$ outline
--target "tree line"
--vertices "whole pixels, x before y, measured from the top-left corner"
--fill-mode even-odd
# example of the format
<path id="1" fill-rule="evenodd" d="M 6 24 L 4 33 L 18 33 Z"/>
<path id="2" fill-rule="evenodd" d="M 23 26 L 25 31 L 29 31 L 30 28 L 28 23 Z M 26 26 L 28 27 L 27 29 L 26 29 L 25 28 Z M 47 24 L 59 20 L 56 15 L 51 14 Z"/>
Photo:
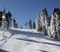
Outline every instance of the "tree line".
<path id="1" fill-rule="evenodd" d="M 29 29 L 35 29 L 36 27 L 36 25 L 34 21 L 32 25 L 32 22 L 30 18 L 29 22 L 25 22 L 25 24 L 24 24 L 26 27 L 27 30 L 27 25 Z M 14 28 L 18 28 L 18 25 L 15 19 L 13 17 L 13 24 Z M 23 29 L 22 25 L 20 25 L 20 29 Z"/>

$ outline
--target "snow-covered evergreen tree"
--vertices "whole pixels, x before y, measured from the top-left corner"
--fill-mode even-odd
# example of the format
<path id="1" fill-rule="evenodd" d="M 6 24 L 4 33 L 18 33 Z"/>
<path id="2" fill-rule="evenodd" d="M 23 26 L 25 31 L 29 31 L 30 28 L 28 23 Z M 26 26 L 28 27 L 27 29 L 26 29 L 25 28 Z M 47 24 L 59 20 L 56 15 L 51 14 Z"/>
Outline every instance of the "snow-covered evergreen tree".
<path id="1" fill-rule="evenodd" d="M 59 27 L 58 29 L 59 25 L 58 27 L 59 22 L 57 21 L 60 21 L 60 20 L 57 19 L 60 18 L 59 15 L 59 9 L 57 8 L 55 8 L 53 12 L 52 18 L 51 21 L 51 33 L 52 37 L 57 38 L 59 37 L 60 38 L 58 35 Z"/>
<path id="2" fill-rule="evenodd" d="M 56 17 L 56 32 L 58 40 L 60 40 L 60 11 L 58 16 L 57 14 Z"/>
<path id="3" fill-rule="evenodd" d="M 49 16 L 48 15 L 46 8 L 42 10 L 41 18 L 40 22 L 41 21 L 42 28 L 42 32 L 45 33 L 46 33 L 45 21 L 45 17 Z"/>
<path id="4" fill-rule="evenodd" d="M 2 14 L 2 24 L 1 29 L 4 30 L 2 31 L 7 30 L 7 23 L 5 13 L 6 15 L 5 11 L 5 7 L 4 10 Z"/>
<path id="5" fill-rule="evenodd" d="M 36 19 L 36 30 L 38 31 L 42 30 L 39 28 L 41 28 L 40 17 L 40 15 L 38 15 L 38 17 Z"/>
<path id="6" fill-rule="evenodd" d="M 52 15 L 51 24 L 51 33 L 52 37 L 56 38 L 56 19 L 55 21 L 56 16 L 54 15 Z"/>
<path id="7" fill-rule="evenodd" d="M 7 22 L 4 15 L 3 17 L 2 15 L 3 20 L 2 18 L 2 27 L 1 25 L 2 30 L 7 30 Z"/>
<path id="8" fill-rule="evenodd" d="M 7 14 L 6 12 L 6 20 L 8 24 L 7 25 L 8 30 L 12 25 L 12 17 L 11 19 L 12 15 L 9 10 Z"/>
<path id="9" fill-rule="evenodd" d="M 49 33 L 47 32 L 48 30 L 48 20 L 46 14 L 45 17 L 45 34 Z"/>
<path id="10" fill-rule="evenodd" d="M 52 16 L 53 17 L 50 17 L 48 16 L 46 8 L 42 10 L 41 18 L 38 17 L 36 20 L 36 30 L 37 30 L 41 29 L 39 28 L 42 27 L 42 32 L 48 34 L 48 35 L 58 39 L 59 41 L 60 39 L 60 9 L 58 8 L 54 8 L 54 10 Z"/>

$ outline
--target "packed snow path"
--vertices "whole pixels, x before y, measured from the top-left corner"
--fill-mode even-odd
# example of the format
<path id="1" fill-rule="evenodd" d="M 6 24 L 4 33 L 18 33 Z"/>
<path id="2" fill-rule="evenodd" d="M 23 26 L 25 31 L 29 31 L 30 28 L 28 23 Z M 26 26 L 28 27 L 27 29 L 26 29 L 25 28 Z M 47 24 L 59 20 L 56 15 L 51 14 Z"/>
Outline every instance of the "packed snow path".
<path id="1" fill-rule="evenodd" d="M 60 42 L 50 37 L 48 37 L 48 36 L 35 31 L 36 30 L 30 30 L 16 29 L 12 29 L 10 30 L 12 33 L 10 36 L 5 38 L 6 39 L 1 41 L 0 39 L 0 52 L 7 52 L 5 51 L 12 52 L 60 52 Z M 7 33 L 7 35 L 8 35 L 8 34 Z"/>

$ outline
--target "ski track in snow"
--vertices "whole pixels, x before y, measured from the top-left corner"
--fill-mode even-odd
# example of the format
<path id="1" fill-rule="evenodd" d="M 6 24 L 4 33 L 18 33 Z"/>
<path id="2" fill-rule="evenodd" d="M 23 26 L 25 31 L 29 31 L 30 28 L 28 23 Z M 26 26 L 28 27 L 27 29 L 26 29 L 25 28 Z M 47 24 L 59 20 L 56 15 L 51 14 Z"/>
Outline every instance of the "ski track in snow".
<path id="1" fill-rule="evenodd" d="M 34 30 L 27 30 L 21 29 L 17 29 L 11 28 L 13 29 L 9 29 L 11 30 L 9 31 L 13 33 L 11 34 L 8 33 L 8 34 L 9 36 L 6 35 L 7 33 L 5 31 L 5 34 L 6 36 L 5 37 L 1 39 L 1 36 L 0 39 L 0 52 L 60 52 L 60 41 L 57 40 L 53 38 L 49 37 L 46 35 L 40 33 Z M 0 31 L 0 33 L 1 33 L 1 32 Z"/>

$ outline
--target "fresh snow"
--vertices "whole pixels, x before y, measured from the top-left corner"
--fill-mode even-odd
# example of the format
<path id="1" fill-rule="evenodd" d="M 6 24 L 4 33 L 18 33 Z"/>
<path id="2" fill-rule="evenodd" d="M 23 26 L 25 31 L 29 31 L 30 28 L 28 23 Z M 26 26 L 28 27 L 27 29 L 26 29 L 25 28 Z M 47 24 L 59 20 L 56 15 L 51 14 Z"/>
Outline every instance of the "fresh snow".
<path id="1" fill-rule="evenodd" d="M 22 29 L 17 29 L 11 28 L 10 31 L 12 33 L 9 33 L 9 31 L 5 31 L 4 33 L 4 37 L 1 35 L 3 35 L 3 31 L 0 31 L 0 52 L 7 52 L 5 51 L 10 52 L 60 52 L 60 41 L 59 41 L 48 36 L 40 33 L 41 32 L 37 32 L 36 30 Z"/>

